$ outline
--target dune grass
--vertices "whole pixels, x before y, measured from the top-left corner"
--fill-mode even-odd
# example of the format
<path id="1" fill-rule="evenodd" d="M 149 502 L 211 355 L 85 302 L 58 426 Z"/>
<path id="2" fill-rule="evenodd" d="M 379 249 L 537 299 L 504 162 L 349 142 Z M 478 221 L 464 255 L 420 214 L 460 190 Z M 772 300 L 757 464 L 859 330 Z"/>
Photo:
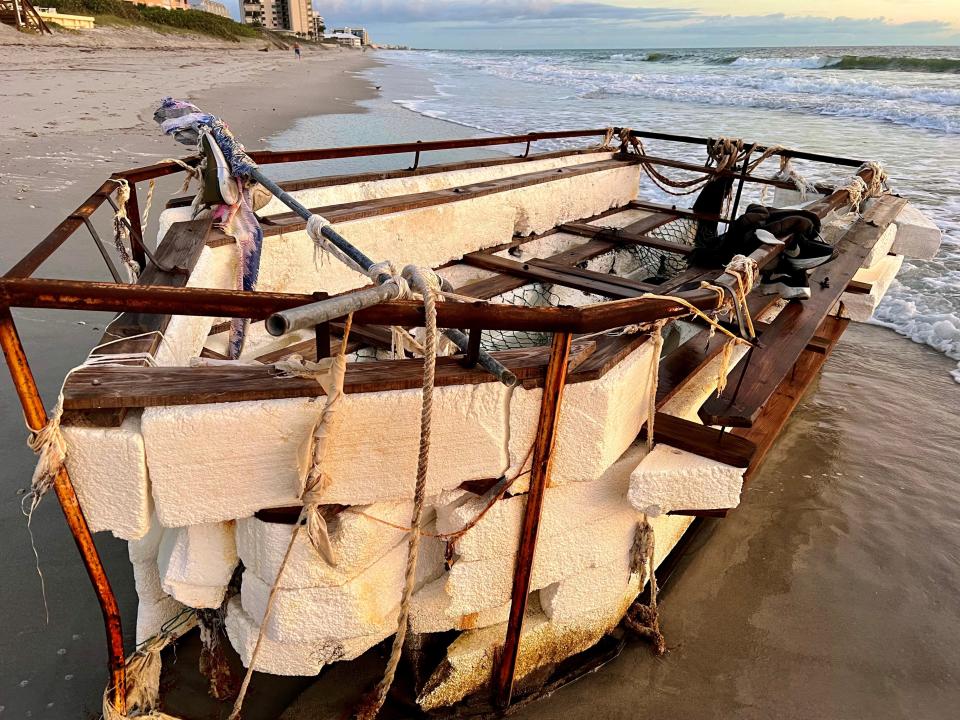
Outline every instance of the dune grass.
<path id="1" fill-rule="evenodd" d="M 261 36 L 258 29 L 238 23 L 232 19 L 196 10 L 171 10 L 154 6 L 138 5 L 122 0 L 46 0 L 45 5 L 51 6 L 63 13 L 95 16 L 99 25 L 118 26 L 139 25 L 162 31 L 181 30 L 190 31 L 227 40 L 238 41 L 242 38 L 256 38 Z"/>

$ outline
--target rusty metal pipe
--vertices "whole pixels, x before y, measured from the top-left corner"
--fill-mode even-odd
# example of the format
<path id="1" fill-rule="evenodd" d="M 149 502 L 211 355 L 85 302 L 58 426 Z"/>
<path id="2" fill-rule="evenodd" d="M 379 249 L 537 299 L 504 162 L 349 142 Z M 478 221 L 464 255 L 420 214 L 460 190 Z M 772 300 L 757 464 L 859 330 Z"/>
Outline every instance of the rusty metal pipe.
<path id="1" fill-rule="evenodd" d="M 553 338 L 549 363 L 547 368 L 533 453 L 529 486 L 512 586 L 511 605 L 505 642 L 497 664 L 493 671 L 492 684 L 495 704 L 503 711 L 511 703 L 522 627 L 527 600 L 545 491 L 549 481 L 552 459 L 566 378 L 572 337 L 571 333 L 556 333 Z"/>
<path id="2" fill-rule="evenodd" d="M 66 468 L 62 467 L 54 479 L 54 489 L 96 594 L 104 619 L 107 643 L 111 696 L 114 707 L 123 715 L 126 711 L 125 659 L 119 608 Z M 26 422 L 31 430 L 38 431 L 47 424 L 47 415 L 9 308 L 4 306 L 0 311 L 0 342 L 14 385 L 22 406 Z"/>

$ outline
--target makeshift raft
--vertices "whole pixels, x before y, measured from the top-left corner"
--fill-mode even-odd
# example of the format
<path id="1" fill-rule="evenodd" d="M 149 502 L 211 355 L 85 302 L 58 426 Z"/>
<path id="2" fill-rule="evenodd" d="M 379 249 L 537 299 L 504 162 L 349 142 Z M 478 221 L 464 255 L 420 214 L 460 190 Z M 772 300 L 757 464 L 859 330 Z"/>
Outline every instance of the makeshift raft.
<path id="1" fill-rule="evenodd" d="M 850 321 L 867 321 L 907 256 L 932 257 L 940 232 L 904 199 L 882 188 L 879 166 L 857 160 L 738 143 L 725 162 L 693 163 L 645 154 L 640 138 L 711 147 L 712 140 L 616 129 L 288 152 L 250 153 L 259 165 L 402 153 L 416 154 L 411 169 L 289 181 L 280 186 L 374 258 L 433 269 L 454 292 L 436 306 L 437 325 L 468 332 L 469 347 L 437 359 L 421 541 L 408 618 L 412 638 L 442 637 L 447 647 L 439 663 L 417 669 L 416 705 L 425 713 L 481 700 L 500 710 L 547 687 L 564 661 L 588 650 L 620 625 L 658 566 L 697 517 L 726 515 Z M 10 313 L 12 306 L 119 311 L 86 364 L 68 374 L 56 417 L 66 459 L 51 478 L 104 610 L 109 646 L 111 707 L 126 714 L 124 651 L 118 609 L 90 536 L 104 530 L 128 541 L 139 599 L 137 643 L 192 628 L 192 610 L 224 610 L 226 635 L 246 666 L 277 675 L 319 675 L 327 665 L 356 658 L 398 632 L 419 456 L 424 310 L 419 300 L 390 301 L 275 338 L 262 321 L 272 314 L 368 286 L 371 279 L 319 251 L 303 220 L 274 197 L 257 212 L 264 235 L 257 292 L 237 291 L 238 246 L 206 216 L 196 216 L 192 196 L 173 197 L 161 215 L 158 243 L 152 251 L 143 239 L 137 185 L 183 171 L 183 163 L 168 162 L 114 174 L 0 281 L 0 340 L 32 430 L 50 429 Z M 753 289 L 736 270 L 688 266 L 698 231 L 736 217 L 744 187 L 772 186 L 777 207 L 800 202 L 820 216 L 838 256 L 810 274 L 811 299 L 788 302 Z M 322 554 L 304 532 L 291 543 L 301 510 L 316 425 L 326 405 L 325 391 L 312 375 L 283 373 L 284 363 L 322 360 L 343 350 L 348 354 L 342 392 L 322 463 L 327 482 L 319 503 L 330 546 Z M 676 169 L 735 181 L 731 206 L 723 216 L 652 203 L 643 193 Z M 115 283 L 36 279 L 32 275 L 76 230 L 86 226 L 112 272 Z M 760 176 L 750 154 L 851 168 L 855 177 L 801 198 L 792 175 Z M 104 202 L 113 206 L 132 259 L 143 269 L 136 284 L 125 283 L 91 218 Z M 526 143 L 523 155 L 420 166 L 425 151 Z M 234 317 L 251 318 L 239 361 L 223 362 Z M 602 145 L 533 154 L 531 142 L 602 138 Z M 477 365 L 483 350 L 518 380 L 510 387 Z M 764 245 L 747 259 L 756 272 L 776 261 L 783 245 Z M 638 556 L 638 528 L 655 538 L 652 557 Z M 748 312 L 756 337 L 743 337 L 734 317 Z M 129 191 L 124 208 L 113 198 L 122 180 Z"/>

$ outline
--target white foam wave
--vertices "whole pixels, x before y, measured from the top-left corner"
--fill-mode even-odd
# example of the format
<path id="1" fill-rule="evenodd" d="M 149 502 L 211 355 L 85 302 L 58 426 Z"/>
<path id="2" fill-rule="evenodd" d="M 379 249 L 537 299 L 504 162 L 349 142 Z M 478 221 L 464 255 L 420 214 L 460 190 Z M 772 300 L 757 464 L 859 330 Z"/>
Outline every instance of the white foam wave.
<path id="1" fill-rule="evenodd" d="M 798 58 L 790 57 L 739 57 L 730 64 L 731 66 L 753 68 L 786 68 L 809 69 L 820 69 L 839 62 L 840 58 L 828 56 L 814 56 Z"/>

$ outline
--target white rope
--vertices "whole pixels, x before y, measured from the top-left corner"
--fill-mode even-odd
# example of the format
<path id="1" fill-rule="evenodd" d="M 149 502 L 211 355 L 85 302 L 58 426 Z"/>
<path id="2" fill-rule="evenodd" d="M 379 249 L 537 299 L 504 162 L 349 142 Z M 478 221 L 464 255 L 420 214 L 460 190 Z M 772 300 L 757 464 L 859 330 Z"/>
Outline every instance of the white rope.
<path id="1" fill-rule="evenodd" d="M 138 263 L 132 258 L 126 244 L 131 241 L 128 225 L 127 205 L 130 195 L 130 188 L 127 179 L 112 179 L 118 185 L 117 194 L 117 208 L 114 218 L 114 242 L 119 255 L 127 271 L 129 284 L 136 283 L 141 269 Z"/>
<path id="2" fill-rule="evenodd" d="M 314 257 L 315 267 L 320 265 L 323 252 L 327 252 L 335 257 L 348 267 L 362 274 L 368 274 L 356 262 L 322 235 L 322 230 L 331 224 L 325 217 L 313 213 L 306 223 L 306 231 L 308 235 L 314 242 Z"/>
<path id="3" fill-rule="evenodd" d="M 42 499 L 53 486 L 57 475 L 67 460 L 67 446 L 61 430 L 61 421 L 63 413 L 64 389 L 69 379 L 75 372 L 88 367 L 119 366 L 135 361 L 152 366 L 156 364 L 153 356 L 148 353 L 96 354 L 96 351 L 113 344 L 158 333 L 163 338 L 159 330 L 108 341 L 94 347 L 84 363 L 71 369 L 66 375 L 59 391 L 57 401 L 46 422 L 39 430 L 34 430 L 24 421 L 29 433 L 26 444 L 39 458 L 32 475 L 30 489 L 21 502 L 21 511 L 27 519 L 27 527 L 36 568 L 41 584 L 41 589 L 47 623 L 49 620 L 49 611 L 45 589 L 45 581 L 40 565 L 39 556 L 32 530 L 32 518 Z"/>
<path id="4" fill-rule="evenodd" d="M 383 677 L 356 715 L 363 720 L 371 720 L 377 716 L 391 687 L 398 667 L 408 628 L 408 621 L 415 583 L 418 554 L 422 531 L 421 526 L 426 493 L 426 483 L 429 464 L 432 413 L 438 332 L 436 322 L 436 306 L 441 280 L 434 272 L 407 265 L 403 271 L 403 275 L 423 298 L 425 315 L 424 366 L 420 423 L 420 437 L 417 472 L 407 558 L 397 631 Z"/>

